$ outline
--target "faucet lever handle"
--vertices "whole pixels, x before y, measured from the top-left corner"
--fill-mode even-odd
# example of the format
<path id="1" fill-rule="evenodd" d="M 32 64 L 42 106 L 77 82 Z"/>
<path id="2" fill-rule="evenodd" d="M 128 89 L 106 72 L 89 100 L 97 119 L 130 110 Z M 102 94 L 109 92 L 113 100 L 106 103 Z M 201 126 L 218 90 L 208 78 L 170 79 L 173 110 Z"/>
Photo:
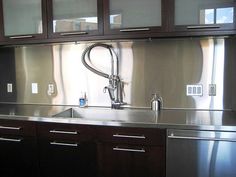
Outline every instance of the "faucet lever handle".
<path id="1" fill-rule="evenodd" d="M 109 94 L 111 100 L 114 101 L 115 99 L 114 90 L 115 89 L 108 86 L 107 86 L 105 87 L 104 87 L 103 91 L 105 94 L 107 89 Z"/>
<path id="2" fill-rule="evenodd" d="M 104 86 L 103 93 L 107 93 L 106 92 L 108 88 L 107 85 L 105 88 Z"/>

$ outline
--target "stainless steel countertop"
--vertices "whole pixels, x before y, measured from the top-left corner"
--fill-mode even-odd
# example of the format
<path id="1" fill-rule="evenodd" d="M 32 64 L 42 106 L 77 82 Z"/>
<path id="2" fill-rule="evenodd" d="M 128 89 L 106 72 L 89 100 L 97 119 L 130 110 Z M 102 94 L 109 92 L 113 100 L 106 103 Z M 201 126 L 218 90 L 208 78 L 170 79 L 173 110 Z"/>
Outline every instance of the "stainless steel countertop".
<path id="1" fill-rule="evenodd" d="M 59 123 L 82 124 L 108 126 L 133 127 L 160 128 L 185 129 L 209 130 L 224 131 L 236 131 L 236 111 L 226 111 L 182 110 L 162 110 L 159 112 L 155 112 L 150 110 L 144 109 L 135 109 L 113 110 L 106 108 L 75 108 L 86 116 L 82 118 L 70 118 L 54 117 L 52 116 L 64 110 L 71 108 L 71 106 L 57 106 L 35 105 L 24 105 L 4 104 L 0 104 L 0 119 L 19 120 L 23 120 L 41 122 L 55 122 Z"/>

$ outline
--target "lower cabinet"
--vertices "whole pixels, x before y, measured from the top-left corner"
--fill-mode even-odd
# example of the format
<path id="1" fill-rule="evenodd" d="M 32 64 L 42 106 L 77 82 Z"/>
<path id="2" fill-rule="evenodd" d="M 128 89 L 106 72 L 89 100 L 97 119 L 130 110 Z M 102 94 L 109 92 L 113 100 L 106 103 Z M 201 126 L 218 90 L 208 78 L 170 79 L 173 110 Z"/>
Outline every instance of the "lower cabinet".
<path id="1" fill-rule="evenodd" d="M 99 141 L 98 146 L 98 153 L 99 171 L 100 177 L 165 177 L 165 151 L 166 133 L 164 129 L 139 128 L 117 127 L 99 127 L 98 130 Z"/>
<path id="2" fill-rule="evenodd" d="M 154 146 L 124 145 L 108 143 L 100 143 L 98 147 L 99 151 L 99 155 L 100 175 L 102 177 L 164 177 L 165 165 L 165 149 L 162 147 Z"/>
<path id="3" fill-rule="evenodd" d="M 91 130 L 90 134 L 87 129 L 82 126 L 76 126 L 53 124 L 47 124 L 40 127 L 38 131 L 39 135 L 39 149 L 40 169 L 40 173 L 41 177 L 92 177 L 96 177 L 96 146 L 95 142 L 91 141 L 90 136 L 93 134 Z"/>
<path id="4" fill-rule="evenodd" d="M 49 123 L 37 122 L 39 123 L 16 121 L 4 121 L 0 120 L 0 176 L 3 177 L 165 177 L 165 151 L 166 131 L 162 129 L 153 129 L 104 126 L 80 125 L 59 123 Z"/>
<path id="5" fill-rule="evenodd" d="M 39 175 L 38 162 L 38 158 L 37 143 L 34 130 L 35 130 L 35 124 L 12 121 L 0 121 L 0 177 L 38 177 Z"/>

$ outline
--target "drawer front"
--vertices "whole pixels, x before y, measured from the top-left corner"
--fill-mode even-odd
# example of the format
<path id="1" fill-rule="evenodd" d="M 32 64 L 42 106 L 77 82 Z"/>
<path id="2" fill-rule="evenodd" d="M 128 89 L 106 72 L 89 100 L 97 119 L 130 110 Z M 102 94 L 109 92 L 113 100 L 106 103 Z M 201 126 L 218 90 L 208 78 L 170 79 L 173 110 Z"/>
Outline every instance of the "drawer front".
<path id="1" fill-rule="evenodd" d="M 74 141 L 75 140 L 86 141 L 94 139 L 95 132 L 94 129 L 95 129 L 94 126 L 78 125 L 69 124 L 51 123 L 41 123 L 39 124 L 38 125 L 37 130 L 40 138 L 46 138 L 48 139 L 57 141 L 70 140 Z"/>
<path id="2" fill-rule="evenodd" d="M 26 136 L 35 136 L 36 134 L 35 124 L 34 122 L 24 121 L 6 120 L 0 120 L 0 136 L 5 135 L 9 135 Z"/>
<path id="3" fill-rule="evenodd" d="M 122 144 L 108 143 L 99 143 L 98 147 L 99 151 L 99 155 L 100 169 L 103 177 L 131 177 L 161 177 L 165 176 L 165 147 L 155 146 L 129 145 Z"/>
<path id="4" fill-rule="evenodd" d="M 164 129 L 158 129 L 152 128 L 154 129 L 138 128 L 134 128 L 114 127 L 100 127 L 102 128 L 98 128 L 98 133 L 99 139 L 100 141 L 109 142 L 120 143 L 135 144 L 148 145 L 152 145 L 165 146 L 166 132 Z"/>

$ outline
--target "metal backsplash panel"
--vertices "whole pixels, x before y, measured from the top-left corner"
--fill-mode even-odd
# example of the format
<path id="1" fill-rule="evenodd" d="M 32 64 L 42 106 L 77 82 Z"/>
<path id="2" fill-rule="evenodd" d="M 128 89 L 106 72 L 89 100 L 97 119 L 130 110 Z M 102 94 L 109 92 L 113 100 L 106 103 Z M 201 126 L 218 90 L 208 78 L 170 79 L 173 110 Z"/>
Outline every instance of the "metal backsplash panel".
<path id="1" fill-rule="evenodd" d="M 104 43 L 110 44 L 114 47 L 120 62 L 120 74 L 121 78 L 124 83 L 124 100 L 127 104 L 126 107 L 150 107 L 150 101 L 152 97 L 152 93 L 158 92 L 162 97 L 164 102 L 164 108 L 180 108 L 216 110 L 228 109 L 232 109 L 236 107 L 235 95 L 233 91 L 236 89 L 235 83 L 236 77 L 235 69 L 236 63 L 235 59 L 236 53 L 236 40 L 232 38 L 216 37 L 218 38 L 198 38 L 166 39 L 127 41 L 104 41 Z M 3 48 L 0 49 L 0 63 L 2 68 L 9 68 L 1 72 L 1 77 L 0 98 L 1 102 L 12 102 L 22 104 L 33 104 L 68 105 L 78 105 L 81 92 L 86 92 L 89 106 L 110 106 L 110 101 L 108 93 L 103 93 L 104 87 L 108 85 L 108 80 L 97 75 L 86 69 L 81 62 L 81 56 L 85 48 L 93 44 L 92 42 L 84 42 L 82 43 L 70 43 L 43 45 L 32 45 Z M 110 57 L 109 53 L 106 49 L 97 47 L 91 51 L 91 63 L 102 71 L 110 74 Z M 198 96 L 186 96 L 186 85 L 196 85 L 202 87 L 202 95 Z M 216 92 L 216 96 L 209 96 L 209 84 L 215 84 Z M 32 94 L 32 83 L 38 83 L 38 94 Z M 7 93 L 6 83 L 13 83 L 13 93 Z M 49 93 L 48 84 L 53 84 L 54 88 L 54 93 Z M 7 82 L 4 75 L 9 77 Z"/>

